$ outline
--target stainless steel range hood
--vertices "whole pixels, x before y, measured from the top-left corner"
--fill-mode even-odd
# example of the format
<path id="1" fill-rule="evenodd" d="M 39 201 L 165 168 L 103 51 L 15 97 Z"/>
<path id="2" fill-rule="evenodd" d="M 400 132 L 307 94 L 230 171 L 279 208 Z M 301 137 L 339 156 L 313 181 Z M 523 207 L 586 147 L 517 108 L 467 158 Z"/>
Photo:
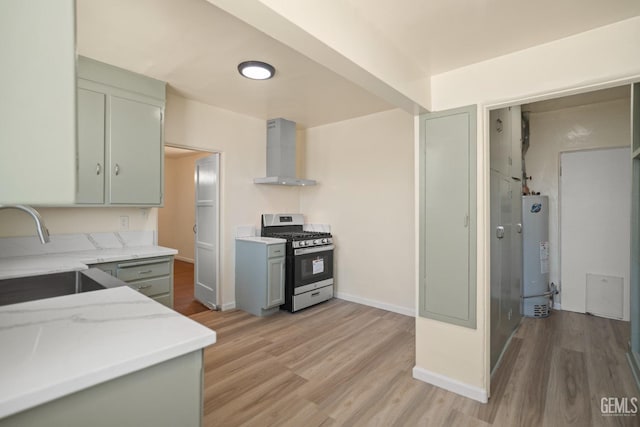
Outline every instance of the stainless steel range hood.
<path id="1" fill-rule="evenodd" d="M 296 123 L 282 118 L 272 119 L 267 121 L 267 161 L 266 170 L 267 176 L 263 178 L 255 178 L 253 183 L 260 184 L 283 185 L 292 186 L 302 186 L 317 185 L 315 180 L 296 178 L 296 135 L 295 131 Z"/>

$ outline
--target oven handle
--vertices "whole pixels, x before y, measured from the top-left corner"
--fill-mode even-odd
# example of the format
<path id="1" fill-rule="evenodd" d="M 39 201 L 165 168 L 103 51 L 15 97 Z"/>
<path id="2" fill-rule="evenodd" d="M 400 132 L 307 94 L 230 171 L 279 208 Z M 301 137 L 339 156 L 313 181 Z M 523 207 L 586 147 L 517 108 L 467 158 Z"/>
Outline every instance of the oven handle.
<path id="1" fill-rule="evenodd" d="M 325 246 L 320 246 L 308 248 L 303 248 L 295 249 L 294 254 L 295 255 L 302 255 L 320 252 L 324 252 L 333 250 L 335 246 L 333 245 L 323 245 Z"/>

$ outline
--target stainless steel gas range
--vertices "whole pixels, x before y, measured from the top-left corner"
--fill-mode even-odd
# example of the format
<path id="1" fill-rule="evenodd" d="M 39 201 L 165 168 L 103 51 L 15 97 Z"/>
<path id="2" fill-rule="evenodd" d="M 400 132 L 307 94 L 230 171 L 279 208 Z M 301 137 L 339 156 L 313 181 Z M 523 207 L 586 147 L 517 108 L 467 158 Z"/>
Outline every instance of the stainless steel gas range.
<path id="1" fill-rule="evenodd" d="M 280 308 L 293 312 L 297 311 L 332 298 L 334 293 L 333 262 L 334 245 L 332 235 L 325 232 L 303 231 L 304 218 L 302 214 L 262 214 L 261 236 L 286 239 L 285 303 Z"/>

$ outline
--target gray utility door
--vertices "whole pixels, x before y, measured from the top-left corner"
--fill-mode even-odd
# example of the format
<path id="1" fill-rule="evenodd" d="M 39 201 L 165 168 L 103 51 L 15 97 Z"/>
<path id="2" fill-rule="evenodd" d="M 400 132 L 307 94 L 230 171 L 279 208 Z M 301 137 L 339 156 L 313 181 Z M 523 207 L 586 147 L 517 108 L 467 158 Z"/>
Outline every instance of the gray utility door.
<path id="1" fill-rule="evenodd" d="M 561 153 L 560 198 L 560 234 L 561 300 L 561 309 L 629 320 L 629 304 L 631 177 L 630 148 L 603 149 Z"/>
<path id="2" fill-rule="evenodd" d="M 195 285 L 194 293 L 196 299 L 208 307 L 214 309 L 218 308 L 219 247 L 219 154 L 215 154 L 196 161 L 195 180 L 195 215 L 196 223 L 194 227 L 195 237 Z"/>
<path id="3" fill-rule="evenodd" d="M 475 213 L 476 199 L 476 105 L 458 109 L 422 115 L 420 119 L 420 252 L 419 312 L 421 316 L 476 329 L 476 217 Z"/>

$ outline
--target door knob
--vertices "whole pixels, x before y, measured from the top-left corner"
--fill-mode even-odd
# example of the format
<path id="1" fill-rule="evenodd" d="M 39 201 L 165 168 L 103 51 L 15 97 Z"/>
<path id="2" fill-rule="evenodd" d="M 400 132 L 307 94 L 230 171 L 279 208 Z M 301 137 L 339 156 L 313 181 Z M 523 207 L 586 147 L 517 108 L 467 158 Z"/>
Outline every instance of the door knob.
<path id="1" fill-rule="evenodd" d="M 498 226 L 496 229 L 496 236 L 499 240 L 500 239 L 504 238 L 504 234 L 505 230 L 503 226 Z"/>

